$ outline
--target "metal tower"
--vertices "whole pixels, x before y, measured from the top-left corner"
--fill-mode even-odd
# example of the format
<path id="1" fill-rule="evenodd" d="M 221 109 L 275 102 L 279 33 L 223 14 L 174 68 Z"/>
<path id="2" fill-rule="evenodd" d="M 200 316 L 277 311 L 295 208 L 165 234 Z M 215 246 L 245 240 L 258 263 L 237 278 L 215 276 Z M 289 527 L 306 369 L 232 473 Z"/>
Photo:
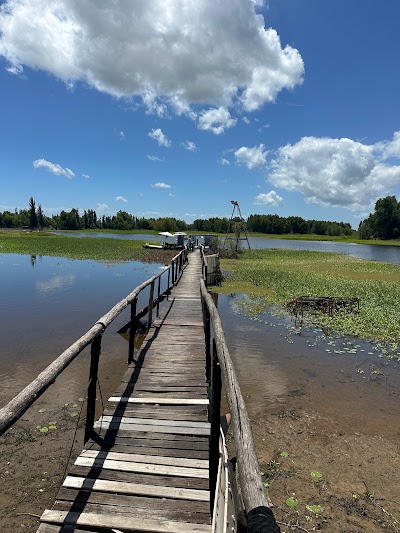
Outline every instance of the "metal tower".
<path id="1" fill-rule="evenodd" d="M 228 225 L 226 236 L 224 242 L 224 248 L 226 248 L 226 244 L 229 239 L 235 241 L 235 248 L 237 252 L 239 248 L 239 241 L 246 241 L 249 249 L 251 249 L 248 237 L 247 225 L 245 220 L 242 215 L 238 201 L 230 200 L 233 207 L 232 213 Z M 230 232 L 234 233 L 234 236 L 229 236 Z M 242 237 L 241 235 L 242 231 L 246 235 Z M 237 209 L 237 215 L 234 214 Z"/>

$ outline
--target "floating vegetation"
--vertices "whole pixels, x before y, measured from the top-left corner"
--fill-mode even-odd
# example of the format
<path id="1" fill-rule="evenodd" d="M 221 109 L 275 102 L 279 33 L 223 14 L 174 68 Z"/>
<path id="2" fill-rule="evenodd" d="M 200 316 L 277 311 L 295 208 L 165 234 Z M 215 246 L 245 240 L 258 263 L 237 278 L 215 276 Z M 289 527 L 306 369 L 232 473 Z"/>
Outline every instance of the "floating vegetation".
<path id="1" fill-rule="evenodd" d="M 75 259 L 85 259 L 119 261 L 129 261 L 136 260 L 158 262 L 167 262 L 175 255 L 175 251 L 161 250 L 147 250 L 143 248 L 144 241 L 129 240 L 110 238 L 85 238 L 47 233 L 34 233 L 4 232 L 0 231 L 0 248 L 2 253 L 11 253 L 54 256 Z"/>
<path id="2" fill-rule="evenodd" d="M 318 471 L 315 470 L 311 472 L 310 475 L 313 480 L 317 480 L 321 478 L 322 478 L 322 474 Z"/>
<path id="3" fill-rule="evenodd" d="M 40 413 L 45 413 L 47 411 L 46 408 L 41 408 L 37 411 Z"/>
<path id="4" fill-rule="evenodd" d="M 294 326 L 285 307 L 287 302 L 305 294 L 317 297 L 322 294 L 329 295 L 345 295 L 349 298 L 358 298 L 360 302 L 359 313 L 351 314 L 337 310 L 332 316 L 327 313 L 305 312 L 302 326 L 307 328 L 324 338 L 329 337 L 357 338 L 374 342 L 374 347 L 384 358 L 400 360 L 400 267 L 386 263 L 367 261 L 339 254 L 331 253 L 290 250 L 246 250 L 238 260 L 222 260 L 223 270 L 230 270 L 230 274 L 221 292 L 241 292 L 242 287 L 245 294 L 235 302 L 236 308 L 240 308 L 242 313 L 258 321 L 268 323 L 259 316 L 267 312 L 282 320 L 279 325 L 284 325 L 294 334 L 299 333 L 300 326 Z M 335 340 L 330 340 L 327 349 L 334 353 L 347 353 L 354 354 L 366 350 L 360 345 L 342 346 Z M 286 339 L 291 342 L 290 335 Z"/>

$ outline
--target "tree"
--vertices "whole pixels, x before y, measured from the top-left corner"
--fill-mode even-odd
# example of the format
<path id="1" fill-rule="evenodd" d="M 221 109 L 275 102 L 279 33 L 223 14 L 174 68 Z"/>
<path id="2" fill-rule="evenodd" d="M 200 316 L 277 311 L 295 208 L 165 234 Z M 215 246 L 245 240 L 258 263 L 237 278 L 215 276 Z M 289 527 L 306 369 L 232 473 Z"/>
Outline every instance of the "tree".
<path id="1" fill-rule="evenodd" d="M 45 218 L 42 209 L 41 205 L 39 204 L 37 212 L 37 217 L 38 225 L 41 229 L 42 228 L 46 225 L 45 222 Z"/>
<path id="2" fill-rule="evenodd" d="M 29 201 L 29 205 L 30 217 L 29 225 L 30 229 L 34 229 L 38 227 L 38 218 L 36 212 L 35 202 L 33 197 L 31 197 Z"/>

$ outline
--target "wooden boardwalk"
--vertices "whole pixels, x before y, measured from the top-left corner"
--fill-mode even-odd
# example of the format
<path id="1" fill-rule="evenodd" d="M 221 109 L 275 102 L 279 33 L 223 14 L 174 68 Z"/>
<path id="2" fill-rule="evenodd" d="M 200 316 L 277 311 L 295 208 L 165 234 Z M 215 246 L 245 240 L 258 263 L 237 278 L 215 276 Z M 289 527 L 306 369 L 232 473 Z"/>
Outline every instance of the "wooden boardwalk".
<path id="1" fill-rule="evenodd" d="M 189 262 L 180 280 L 147 335 L 141 349 L 123 377 L 121 384 L 109 400 L 101 418 L 95 424 L 94 433 L 68 473 L 51 510 L 44 511 L 38 533 L 51 533 L 72 531 L 99 532 L 163 532 L 168 533 L 211 532 L 210 494 L 209 489 L 209 447 L 210 425 L 208 421 L 208 395 L 205 371 L 206 359 L 199 282 L 201 275 L 201 256 L 197 251 L 189 255 Z"/>

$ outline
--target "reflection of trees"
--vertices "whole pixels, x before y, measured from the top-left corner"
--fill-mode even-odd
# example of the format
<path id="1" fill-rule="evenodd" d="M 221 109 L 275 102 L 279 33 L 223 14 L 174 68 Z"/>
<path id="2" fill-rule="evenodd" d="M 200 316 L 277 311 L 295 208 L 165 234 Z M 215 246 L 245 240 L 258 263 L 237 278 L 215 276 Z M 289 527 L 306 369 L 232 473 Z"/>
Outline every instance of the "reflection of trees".
<path id="1" fill-rule="evenodd" d="M 32 267 L 34 267 L 36 263 L 37 257 L 36 255 L 32 254 L 31 253 L 30 258 Z"/>

